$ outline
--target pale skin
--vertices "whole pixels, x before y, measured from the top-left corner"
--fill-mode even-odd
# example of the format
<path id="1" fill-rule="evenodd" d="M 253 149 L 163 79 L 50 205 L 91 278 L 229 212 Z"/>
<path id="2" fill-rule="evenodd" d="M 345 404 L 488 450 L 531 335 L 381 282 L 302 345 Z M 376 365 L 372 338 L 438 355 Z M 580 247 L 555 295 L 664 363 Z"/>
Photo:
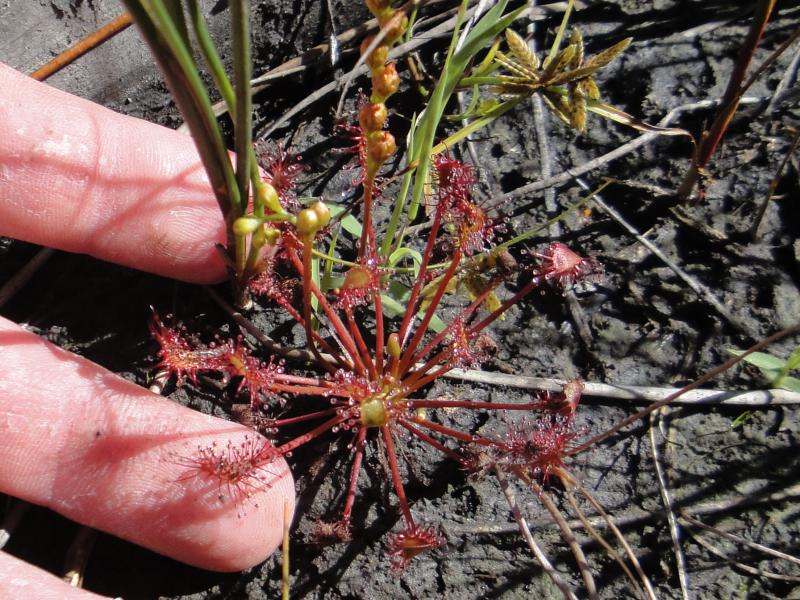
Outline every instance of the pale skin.
<path id="1" fill-rule="evenodd" d="M 255 434 L 243 426 L 196 413 L 124 380 L 97 365 L 57 348 L 0 316 L 0 491 L 54 510 L 75 521 L 103 530 L 184 562 L 210 570 L 237 571 L 260 563 L 276 549 L 282 536 L 284 504 L 294 511 L 294 483 L 284 460 L 269 466 L 268 481 L 241 507 L 220 500 L 220 490 L 206 478 L 187 476 L 187 467 L 175 457 L 191 456 L 198 445 L 237 443 Z M 224 240 L 223 221 L 191 139 L 153 124 L 120 115 L 92 103 L 48 87 L 0 63 L 0 234 L 90 256 L 197 284 L 222 281 L 226 271 L 213 245 Z M 70 587 L 57 578 L 0 551 L 0 598 L 99 598 L 94 594 Z"/>

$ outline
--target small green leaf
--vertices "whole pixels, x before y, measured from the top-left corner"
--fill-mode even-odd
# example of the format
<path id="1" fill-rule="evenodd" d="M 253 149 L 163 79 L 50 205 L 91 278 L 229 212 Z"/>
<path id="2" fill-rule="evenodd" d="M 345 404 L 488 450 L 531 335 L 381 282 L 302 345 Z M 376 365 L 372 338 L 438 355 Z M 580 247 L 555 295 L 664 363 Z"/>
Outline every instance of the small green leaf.
<path id="1" fill-rule="evenodd" d="M 338 205 L 328 204 L 332 218 L 337 219 L 341 217 L 340 221 L 343 228 L 346 231 L 356 238 L 360 238 L 362 233 L 362 225 L 353 215 L 348 212 L 346 208 Z"/>
<path id="2" fill-rule="evenodd" d="M 402 316 L 406 310 L 406 306 L 391 295 L 387 294 L 381 294 L 383 313 L 389 317 L 395 317 Z M 438 316 L 434 315 L 430 321 L 428 328 L 436 333 L 443 331 L 447 326 Z M 395 291 L 399 291 L 402 297 L 403 291 L 390 284 L 390 292 Z M 408 296 L 408 289 L 400 284 L 396 284 L 406 292 L 405 295 Z M 422 310 L 417 314 L 422 315 Z"/>
<path id="3" fill-rule="evenodd" d="M 401 260 L 407 256 L 411 256 L 414 266 L 414 276 L 419 277 L 419 271 L 422 261 L 422 256 L 420 252 L 406 247 L 402 247 L 394 251 L 389 257 L 388 263 L 390 267 L 394 267 Z"/>
<path id="4" fill-rule="evenodd" d="M 780 384 L 780 388 L 796 393 L 800 393 L 800 379 L 793 377 L 788 376 L 782 379 Z"/>
<path id="5" fill-rule="evenodd" d="M 735 429 L 741 427 L 747 422 L 752 419 L 755 413 L 752 411 L 746 411 L 742 413 L 731 422 L 731 429 Z"/>
<path id="6" fill-rule="evenodd" d="M 787 360 L 784 368 L 786 372 L 788 372 L 800 368 L 800 346 L 796 347 Z"/>
<path id="7" fill-rule="evenodd" d="M 766 371 L 776 371 L 780 372 L 786 362 L 779 358 L 769 354 L 760 352 L 754 352 L 743 358 L 743 360 L 760 368 Z"/>

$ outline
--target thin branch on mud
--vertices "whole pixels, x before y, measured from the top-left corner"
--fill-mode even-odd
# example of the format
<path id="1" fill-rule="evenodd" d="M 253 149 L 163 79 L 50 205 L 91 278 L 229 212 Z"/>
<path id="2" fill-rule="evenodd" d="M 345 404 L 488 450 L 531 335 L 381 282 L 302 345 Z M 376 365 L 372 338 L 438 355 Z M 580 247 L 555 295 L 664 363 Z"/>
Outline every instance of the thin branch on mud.
<path id="1" fill-rule="evenodd" d="M 672 496 L 668 486 L 667 477 L 661 464 L 655 432 L 660 429 L 661 417 L 667 410 L 666 406 L 650 414 L 649 437 L 652 455 L 660 493 L 666 515 L 673 547 L 681 593 L 684 600 L 690 600 L 690 587 L 685 556 L 681 546 L 681 535 L 680 530 L 673 507 Z"/>
<path id="2" fill-rule="evenodd" d="M 674 400 L 674 404 L 712 404 L 745 406 L 752 407 L 800 404 L 800 394 L 783 389 L 739 391 L 704 389 L 696 389 L 686 392 Z M 565 380 L 544 378 L 462 369 L 454 369 L 444 377 L 491 385 L 499 385 L 532 390 L 558 391 L 562 389 Z M 639 402 L 653 402 L 662 400 L 677 393 L 681 388 L 620 385 L 592 382 L 584 382 L 585 388 L 581 397 L 592 397 Z"/>
<path id="3" fill-rule="evenodd" d="M 759 351 L 780 340 L 800 332 L 800 323 L 793 326 L 780 330 L 746 349 L 744 352 L 727 360 L 720 365 L 708 371 L 691 383 L 672 394 L 627 417 L 605 431 L 592 437 L 575 448 L 571 449 L 568 454 L 577 454 L 608 438 L 628 426 L 642 419 L 654 411 L 673 402 L 682 395 L 697 389 L 702 385 L 726 371 L 743 360 L 752 353 Z"/>
<path id="4" fill-rule="evenodd" d="M 567 472 L 562 470 L 560 477 L 565 486 L 574 488 L 587 500 L 598 514 L 602 521 L 603 526 L 608 528 L 612 533 L 617 541 L 622 547 L 629 560 L 638 574 L 647 594 L 647 597 L 651 600 L 657 600 L 651 583 L 645 573 L 633 549 L 622 534 L 621 530 L 615 521 L 607 512 L 602 505 L 580 482 Z"/>
<path id="5" fill-rule="evenodd" d="M 711 532 L 732 542 L 746 546 L 774 557 L 789 561 L 800 566 L 800 558 L 794 556 L 746 539 L 742 537 L 706 524 L 686 514 L 686 511 L 682 511 L 679 519 L 685 521 L 690 524 Z"/>
<path id="6" fill-rule="evenodd" d="M 709 288 L 684 271 L 680 266 L 664 254 L 658 247 L 643 236 L 615 209 L 606 203 L 599 194 L 593 194 L 592 201 L 602 210 L 616 221 L 640 243 L 668 267 L 685 283 L 693 290 L 721 316 L 730 324 L 753 339 L 759 337 L 745 323 L 734 317 L 726 307 L 714 295 Z M 578 177 L 575 182 L 586 191 L 591 191 L 590 185 Z"/>
<path id="7" fill-rule="evenodd" d="M 788 501 L 794 501 L 800 497 L 800 483 L 772 493 L 747 496 L 739 496 L 730 499 L 692 504 L 682 508 L 681 514 L 690 513 L 697 515 L 715 515 L 726 514 L 738 509 L 748 508 L 754 506 L 768 505 Z M 479 523 L 474 525 L 447 525 L 446 532 L 450 535 L 510 535 L 519 533 L 519 529 L 515 526 L 490 523 Z M 645 524 L 659 521 L 665 517 L 664 511 L 647 511 L 615 518 L 615 524 L 620 529 L 641 526 Z M 537 530 L 555 529 L 555 524 L 549 519 L 541 519 L 531 523 L 529 528 Z M 601 516 L 588 518 L 589 523 L 595 527 L 603 527 L 606 522 Z M 577 519 L 568 522 L 573 529 L 581 528 L 581 521 Z"/>
<path id="8" fill-rule="evenodd" d="M 634 586 L 639 596 L 644 598 L 644 592 L 628 566 L 620 555 L 602 536 L 593 525 L 580 506 L 574 493 L 569 485 L 565 485 L 564 489 L 566 496 L 568 502 L 584 528 L 590 537 L 600 545 L 605 551 L 620 567 Z"/>
<path id="9" fill-rule="evenodd" d="M 693 531 L 689 528 L 686 529 L 694 541 L 714 555 L 728 563 L 752 575 L 781 581 L 796 582 L 800 582 L 800 576 L 785 575 L 768 571 L 742 563 L 731 558 L 712 544 Z"/>
<path id="10" fill-rule="evenodd" d="M 129 27 L 132 23 L 131 15 L 126 11 L 105 25 L 97 29 L 68 48 L 31 74 L 31 78 L 41 81 L 45 80 L 87 53 L 101 45 Z"/>
<path id="11" fill-rule="evenodd" d="M 582 548 L 573 531 L 566 519 L 558 507 L 543 488 L 535 481 L 527 477 L 522 480 L 529 485 L 540 501 L 553 518 L 556 524 L 560 530 L 564 540 L 570 548 L 576 561 L 579 570 L 583 579 L 587 596 L 592 600 L 598 600 L 598 595 L 596 585 L 587 560 Z"/>
<path id="12" fill-rule="evenodd" d="M 494 469 L 496 477 L 514 518 L 518 526 L 518 530 L 521 534 L 542 568 L 560 590 L 564 596 L 570 600 L 577 600 L 577 597 L 560 575 L 556 572 L 552 564 L 534 539 L 527 524 L 517 504 L 514 493 L 509 484 L 502 470 L 497 465 Z"/>
<path id="13" fill-rule="evenodd" d="M 533 110 L 534 127 L 539 156 L 541 179 L 549 179 L 552 175 L 552 153 L 550 152 L 549 137 L 547 129 L 547 113 L 544 108 L 544 103 L 540 94 L 532 94 L 531 99 Z M 567 288 L 563 294 L 567 301 L 569 310 L 579 336 L 586 350 L 591 353 L 593 338 L 585 313 L 572 288 Z M 548 217 L 553 217 L 560 212 L 554 188 L 547 188 L 544 194 L 544 202 Z M 560 239 L 562 234 L 561 221 L 557 220 L 550 223 L 549 234 L 551 239 Z M 531 37 L 529 44 L 532 53 L 536 53 L 535 37 Z"/>
<path id="14" fill-rule="evenodd" d="M 800 66 L 800 46 L 795 53 L 783 76 L 776 87 L 772 96 L 766 108 L 766 113 L 771 114 L 783 99 L 785 93 L 794 86 L 797 78 L 797 73 Z"/>
<path id="15" fill-rule="evenodd" d="M 558 187 L 570 182 L 575 178 L 590 172 L 630 153 L 658 137 L 658 133 L 651 132 L 643 134 L 631 141 L 609 152 L 583 164 L 570 168 L 555 176 L 519 187 L 499 197 L 493 205 L 498 206 L 508 202 L 551 187 Z M 658 127 L 666 127 L 678 116 L 685 112 L 713 108 L 719 104 L 719 100 L 708 100 L 682 105 L 670 110 L 664 118 L 658 123 Z M 765 101 L 763 97 L 748 97 L 741 98 L 740 105 L 755 104 Z"/>
<path id="16" fill-rule="evenodd" d="M 779 184 L 784 170 L 794 153 L 800 140 L 800 129 L 798 129 L 794 135 L 785 156 L 779 165 L 771 181 L 767 192 L 758 210 L 751 226 L 748 232 L 751 241 L 756 241 L 758 237 L 758 230 L 769 204 L 772 200 Z"/>

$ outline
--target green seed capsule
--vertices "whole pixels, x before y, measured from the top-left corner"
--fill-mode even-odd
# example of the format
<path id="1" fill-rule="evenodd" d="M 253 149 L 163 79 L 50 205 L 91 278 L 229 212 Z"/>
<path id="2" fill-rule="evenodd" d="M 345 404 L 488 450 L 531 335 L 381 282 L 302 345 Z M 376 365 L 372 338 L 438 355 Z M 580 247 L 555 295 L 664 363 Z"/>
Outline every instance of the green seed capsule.
<path id="1" fill-rule="evenodd" d="M 330 221 L 331 216 L 330 211 L 326 204 L 321 201 L 317 201 L 311 208 L 317 216 L 319 220 L 319 229 L 325 227 Z"/>
<path id="2" fill-rule="evenodd" d="M 244 236 L 252 234 L 256 231 L 261 224 L 260 220 L 257 217 L 245 216 L 235 220 L 232 226 L 233 233 L 237 236 Z"/>
<path id="3" fill-rule="evenodd" d="M 313 209 L 308 208 L 300 211 L 297 216 L 296 223 L 296 227 L 298 234 L 302 237 L 312 237 L 321 229 L 320 220 L 317 214 Z"/>
<path id="4" fill-rule="evenodd" d="M 387 351 L 390 357 L 395 359 L 399 359 L 401 355 L 401 350 L 399 341 L 399 337 L 397 333 L 393 333 L 389 335 L 387 342 Z"/>
<path id="5" fill-rule="evenodd" d="M 258 193 L 257 201 L 261 203 L 262 206 L 266 206 L 271 211 L 277 213 L 282 213 L 283 209 L 280 202 L 279 196 L 273 185 L 266 182 L 259 186 L 257 191 Z"/>

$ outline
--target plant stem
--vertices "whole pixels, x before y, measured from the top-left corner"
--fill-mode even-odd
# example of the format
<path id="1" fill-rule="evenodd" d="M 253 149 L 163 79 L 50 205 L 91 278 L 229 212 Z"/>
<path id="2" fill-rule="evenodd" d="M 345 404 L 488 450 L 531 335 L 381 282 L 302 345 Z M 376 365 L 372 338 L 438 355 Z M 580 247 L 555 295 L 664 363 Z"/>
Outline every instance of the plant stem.
<path id="1" fill-rule="evenodd" d="M 744 92 L 742 85 L 746 71 L 760 41 L 777 0 L 759 0 L 751 26 L 745 39 L 729 79 L 727 87 L 720 103 L 720 107 L 709 130 L 704 132 L 696 149 L 692 164 L 678 190 L 678 196 L 685 201 L 689 198 L 719 144 L 726 132 L 738 108 L 740 98 Z"/>
<path id="2" fill-rule="evenodd" d="M 234 126 L 236 158 L 236 179 L 241 201 L 240 214 L 245 214 L 249 196 L 250 170 L 250 160 L 252 144 L 252 99 L 250 85 L 252 70 L 249 27 L 250 13 L 249 2 L 245 0 L 232 0 L 230 5 L 234 58 L 235 108 Z"/>

